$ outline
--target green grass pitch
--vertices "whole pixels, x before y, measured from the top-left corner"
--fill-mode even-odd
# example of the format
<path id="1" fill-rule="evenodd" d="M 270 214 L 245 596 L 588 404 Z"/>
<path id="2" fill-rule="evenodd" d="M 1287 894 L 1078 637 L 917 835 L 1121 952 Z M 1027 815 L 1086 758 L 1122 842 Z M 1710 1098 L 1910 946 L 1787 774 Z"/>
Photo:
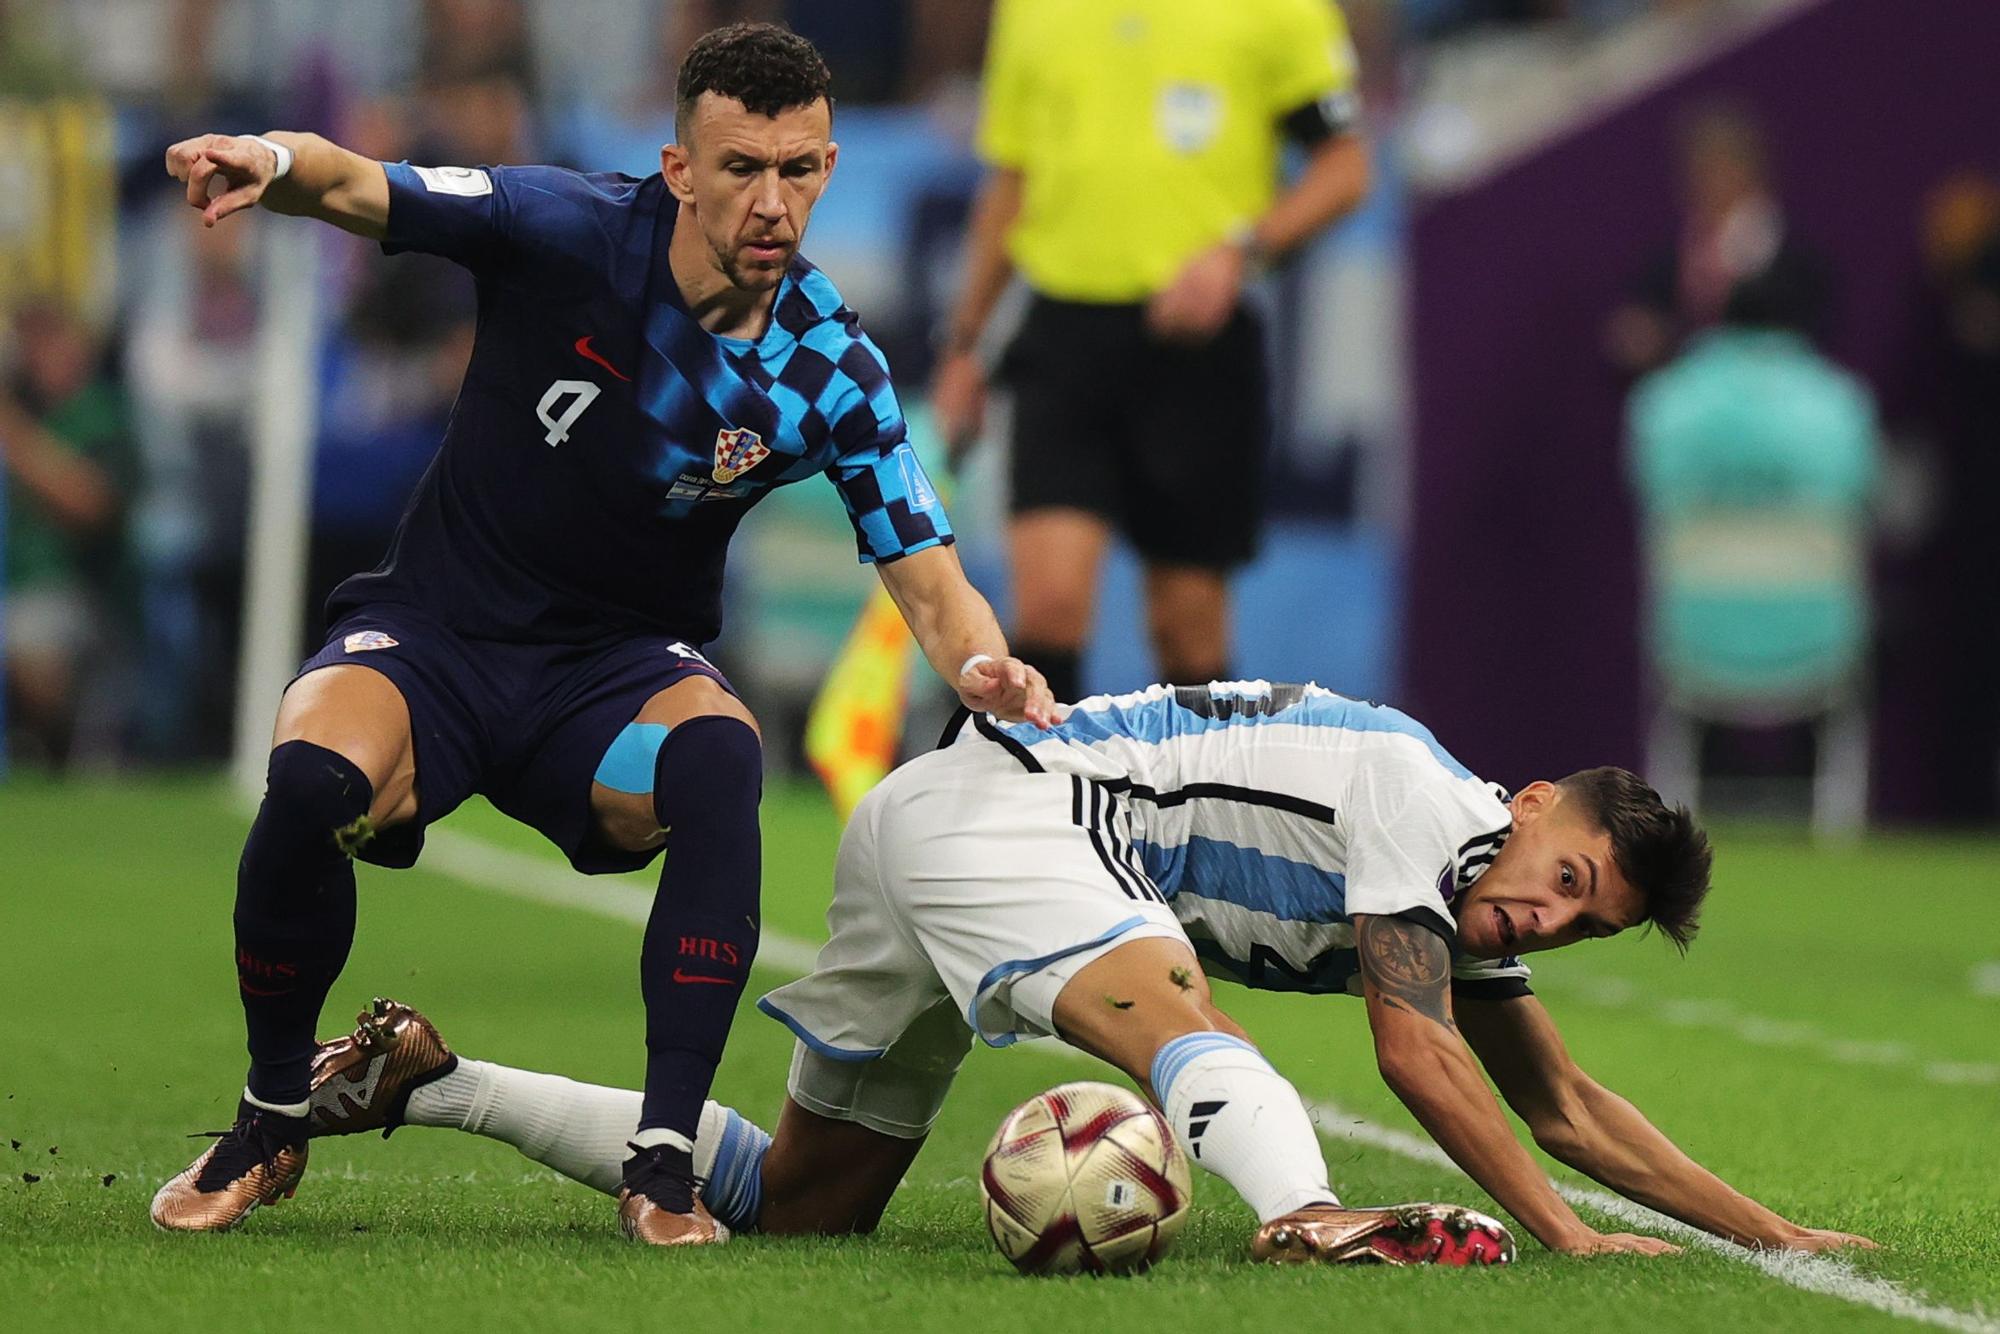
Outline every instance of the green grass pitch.
<path id="1" fill-rule="evenodd" d="M 1198 1177 L 1196 1214 L 1167 1262 L 1138 1280 L 1021 1280 L 984 1237 L 974 1178 L 985 1140 L 1007 1107 L 1091 1068 L 1032 1046 L 973 1054 L 943 1121 L 873 1239 L 743 1241 L 705 1253 L 652 1253 L 620 1240 L 611 1203 L 491 1143 L 433 1129 L 317 1142 L 300 1195 L 224 1237 L 161 1236 L 145 1216 L 150 1193 L 230 1117 L 244 1064 L 229 962 L 229 909 L 244 817 L 208 782 L 55 787 L 20 780 L 0 792 L 0 1324 L 10 1329 L 548 1329 L 857 1330 L 1440 1330 L 1809 1330 L 1886 1327 L 1908 1321 L 1782 1282 L 1724 1254 L 1571 1262 L 1525 1242 L 1509 1272 L 1265 1271 L 1246 1263 L 1250 1216 L 1218 1180 Z M 1873 1234 L 1885 1248 L 1852 1260 L 1854 1275 L 1894 1282 L 1937 1320 L 1982 1329 L 2000 1308 L 1999 1000 L 1974 985 L 1982 965 L 2000 958 L 2000 842 L 1884 836 L 1845 850 L 1816 850 L 1789 836 L 1722 830 L 1716 889 L 1704 935 L 1684 962 L 1658 939 L 1617 940 L 1544 957 L 1536 980 L 1581 1062 L 1729 1179 L 1800 1220 Z M 332 1033 L 375 991 L 417 1003 L 465 1053 L 612 1083 L 636 1082 L 641 1055 L 634 927 L 580 911 L 511 899 L 431 870 L 393 873 L 363 869 L 360 939 L 322 1027 Z M 1416 1130 L 1374 1073 L 1362 1009 L 1345 999 L 1260 996 L 1221 986 L 1218 993 L 1305 1094 L 1384 1127 Z M 774 791 L 765 810 L 768 931 L 817 938 L 837 825 L 816 794 Z M 1441 1168 L 1336 1138 L 1327 1144 L 1336 1186 L 1353 1202 L 1442 1197 L 1493 1207 L 1467 1180 Z M 781 1101 L 790 1035 L 745 1005 L 717 1093 L 768 1126 Z M 478 807 L 453 818 L 452 827 L 519 852 L 552 857 L 535 836 Z"/>

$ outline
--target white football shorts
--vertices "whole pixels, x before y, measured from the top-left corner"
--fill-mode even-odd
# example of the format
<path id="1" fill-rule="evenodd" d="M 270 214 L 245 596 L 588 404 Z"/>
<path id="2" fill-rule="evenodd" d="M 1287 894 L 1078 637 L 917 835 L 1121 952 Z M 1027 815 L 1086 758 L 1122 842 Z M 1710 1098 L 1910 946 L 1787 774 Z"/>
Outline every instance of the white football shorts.
<path id="1" fill-rule="evenodd" d="M 1148 936 L 1187 938 L 1133 848 L 1124 808 L 1104 787 L 1073 775 L 1029 772 L 1000 745 L 966 742 L 920 757 L 894 771 L 857 806 L 839 846 L 827 940 L 810 975 L 767 994 L 758 1004 L 798 1036 L 789 1090 L 805 1109 L 906 1139 L 927 1134 L 974 1034 L 995 1047 L 1055 1033 L 1051 1010 L 1068 979 L 1116 945 Z"/>

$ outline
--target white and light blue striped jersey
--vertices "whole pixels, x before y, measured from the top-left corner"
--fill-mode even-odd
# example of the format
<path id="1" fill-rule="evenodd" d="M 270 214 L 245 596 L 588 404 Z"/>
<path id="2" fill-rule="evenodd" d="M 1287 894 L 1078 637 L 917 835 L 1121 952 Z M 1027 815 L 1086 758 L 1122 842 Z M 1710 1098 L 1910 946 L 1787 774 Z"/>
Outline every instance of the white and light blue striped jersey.
<path id="1" fill-rule="evenodd" d="M 1115 832 L 1126 819 L 1132 850 L 1156 889 L 1170 902 L 1210 972 L 1262 989 L 1361 994 L 1352 920 L 1355 914 L 1409 916 L 1456 940 L 1452 902 L 1491 862 L 1512 827 L 1504 790 L 1478 779 L 1443 748 L 1428 729 L 1398 710 L 1307 685 L 1247 681 L 1184 687 L 1156 685 L 1135 693 L 1085 698 L 1051 731 L 984 718 L 959 731 L 955 744 L 1000 744 L 1030 770 L 1071 774 L 1096 788 Z M 1529 971 L 1518 959 L 1478 960 L 1459 957 L 1454 946 L 1454 984 L 1459 993 L 1490 997 L 1526 994 Z"/>

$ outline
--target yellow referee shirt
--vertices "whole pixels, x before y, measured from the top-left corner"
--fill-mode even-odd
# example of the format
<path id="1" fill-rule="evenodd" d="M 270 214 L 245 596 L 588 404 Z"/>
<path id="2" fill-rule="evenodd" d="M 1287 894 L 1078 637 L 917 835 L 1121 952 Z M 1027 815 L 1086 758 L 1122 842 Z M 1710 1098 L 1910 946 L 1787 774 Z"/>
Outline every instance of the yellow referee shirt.
<path id="1" fill-rule="evenodd" d="M 1319 103 L 1336 126 L 1351 120 L 1355 60 L 1343 17 L 1331 0 L 998 0 L 987 61 L 979 151 L 990 164 L 1023 173 L 1023 207 L 1007 241 L 1014 264 L 1037 292 L 1063 301 L 1139 302 L 1168 283 L 1187 259 L 1268 210 L 1278 188 L 1284 118 Z"/>

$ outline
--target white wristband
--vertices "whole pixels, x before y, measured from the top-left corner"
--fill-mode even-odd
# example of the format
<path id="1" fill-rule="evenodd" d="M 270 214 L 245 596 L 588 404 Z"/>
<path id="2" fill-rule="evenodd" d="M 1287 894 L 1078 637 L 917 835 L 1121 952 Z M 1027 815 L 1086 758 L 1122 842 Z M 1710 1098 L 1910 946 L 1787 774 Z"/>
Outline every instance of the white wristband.
<path id="1" fill-rule="evenodd" d="M 284 178 L 293 167 L 294 153 L 288 146 L 263 136 L 253 135 L 238 136 L 248 139 L 263 146 L 272 152 L 276 159 L 277 165 L 272 180 Z"/>
<path id="2" fill-rule="evenodd" d="M 993 656 L 983 652 L 972 654 L 962 665 L 958 674 L 960 679 L 975 667 L 983 663 L 994 661 Z"/>

